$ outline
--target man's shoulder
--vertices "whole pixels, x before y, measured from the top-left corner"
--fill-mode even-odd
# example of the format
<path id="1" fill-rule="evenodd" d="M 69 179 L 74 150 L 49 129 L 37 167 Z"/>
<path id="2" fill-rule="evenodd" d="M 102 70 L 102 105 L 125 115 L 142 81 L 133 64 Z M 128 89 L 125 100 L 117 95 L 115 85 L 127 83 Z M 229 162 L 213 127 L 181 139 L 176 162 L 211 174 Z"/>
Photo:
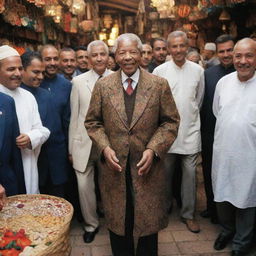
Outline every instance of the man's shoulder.
<path id="1" fill-rule="evenodd" d="M 186 64 L 190 66 L 194 71 L 202 73 L 200 72 L 204 72 L 204 69 L 198 64 L 194 62 L 187 60 L 186 59 Z"/>
<path id="2" fill-rule="evenodd" d="M 163 72 L 167 69 L 165 68 L 169 68 L 171 63 L 171 61 L 167 61 L 163 63 L 158 66 L 153 70 L 159 72 Z"/>
<path id="3" fill-rule="evenodd" d="M 63 76 L 62 76 L 59 74 L 57 74 L 57 79 L 63 83 L 64 84 L 71 85 L 71 82 Z"/>
<path id="4" fill-rule="evenodd" d="M 142 69 L 143 78 L 148 80 L 149 83 L 158 84 L 158 83 L 161 84 L 165 81 L 166 81 L 166 79 L 162 77 L 156 75 L 143 70 Z"/>
<path id="5" fill-rule="evenodd" d="M 121 78 L 118 77 L 121 76 L 120 71 L 114 71 L 116 72 L 111 72 L 110 74 L 106 76 L 101 78 L 99 81 L 100 83 L 107 84 L 117 80 Z"/>
<path id="6" fill-rule="evenodd" d="M 221 83 L 226 84 L 230 81 L 234 79 L 236 76 L 236 71 L 231 73 L 230 73 L 224 76 L 220 79 L 218 83 L 220 84 Z"/>
<path id="7" fill-rule="evenodd" d="M 72 79 L 72 83 L 82 81 L 85 79 L 89 78 L 92 74 L 92 70 L 90 70 L 84 73 L 82 73 L 76 76 Z"/>
<path id="8" fill-rule="evenodd" d="M 1 92 L 0 93 L 0 101 L 1 105 L 4 105 L 5 107 L 5 104 L 14 104 L 14 101 L 12 97 L 8 95 Z"/>
<path id="9" fill-rule="evenodd" d="M 209 76 L 210 74 L 210 76 L 214 74 L 216 74 L 216 72 L 220 72 L 218 71 L 222 69 L 222 67 L 219 63 L 218 65 L 212 66 L 205 70 L 204 73 L 205 71 L 205 76 Z"/>

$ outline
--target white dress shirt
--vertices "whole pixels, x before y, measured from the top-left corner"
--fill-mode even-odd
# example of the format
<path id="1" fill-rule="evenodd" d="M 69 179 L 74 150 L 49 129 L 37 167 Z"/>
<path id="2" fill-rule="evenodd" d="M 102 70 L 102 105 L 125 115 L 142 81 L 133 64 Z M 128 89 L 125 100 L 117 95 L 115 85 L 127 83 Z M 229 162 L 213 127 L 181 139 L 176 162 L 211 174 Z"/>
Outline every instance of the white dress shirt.
<path id="1" fill-rule="evenodd" d="M 128 77 L 122 70 L 121 73 L 121 78 L 124 89 L 126 92 L 127 86 L 128 88 L 128 83 L 127 79 L 130 78 L 132 79 L 132 87 L 134 91 L 138 83 L 140 74 L 140 69 L 138 68 L 134 74 L 130 77 Z"/>

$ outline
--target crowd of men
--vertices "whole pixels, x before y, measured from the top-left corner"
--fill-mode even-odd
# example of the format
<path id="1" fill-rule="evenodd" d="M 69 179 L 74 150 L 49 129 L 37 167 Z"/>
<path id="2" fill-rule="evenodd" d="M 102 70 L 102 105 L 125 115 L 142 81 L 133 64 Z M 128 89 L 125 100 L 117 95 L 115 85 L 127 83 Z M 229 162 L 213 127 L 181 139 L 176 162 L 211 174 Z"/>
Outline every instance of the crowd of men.
<path id="1" fill-rule="evenodd" d="M 112 51 L 112 57 L 106 44 L 99 40 L 93 41 L 86 47 L 56 49 L 53 45 L 44 45 L 39 52 L 26 52 L 21 57 L 14 48 L 6 45 L 0 47 L 0 210 L 4 205 L 4 195 L 44 193 L 66 198 L 76 192 L 71 176 L 75 173 L 84 227 L 84 243 L 92 242 L 99 229 L 99 221 L 95 188 L 98 183 L 106 223 L 109 233 L 113 256 L 158 256 L 158 232 L 167 226 L 174 192 L 173 185 L 176 181 L 174 173 L 178 171 L 181 177 L 181 221 L 185 223 L 189 231 L 196 233 L 200 232 L 200 225 L 195 218 L 196 204 L 196 170 L 199 155 L 202 154 L 203 170 L 207 200 L 207 209 L 199 214 L 210 219 L 212 223 L 221 223 L 222 229 L 213 246 L 217 250 L 222 250 L 232 240 L 232 256 L 244 256 L 249 249 L 254 235 L 256 196 L 256 73 L 256 42 L 248 37 L 235 43 L 231 35 L 220 35 L 214 43 L 206 43 L 203 54 L 189 47 L 187 35 L 181 31 L 171 32 L 167 39 L 155 39 L 152 45 L 142 43 L 138 36 L 129 33 L 118 36 Z"/>

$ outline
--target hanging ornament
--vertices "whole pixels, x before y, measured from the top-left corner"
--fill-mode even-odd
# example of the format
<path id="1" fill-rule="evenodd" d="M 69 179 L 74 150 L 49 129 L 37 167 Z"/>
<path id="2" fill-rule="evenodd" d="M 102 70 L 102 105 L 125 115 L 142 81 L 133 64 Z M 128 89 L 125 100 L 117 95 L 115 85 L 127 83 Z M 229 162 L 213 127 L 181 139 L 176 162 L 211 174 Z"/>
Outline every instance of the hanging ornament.
<path id="1" fill-rule="evenodd" d="M 86 5 L 84 1 L 82 0 L 73 0 L 73 2 L 71 6 L 71 12 L 75 15 L 83 15 L 85 13 L 85 9 Z"/>
<path id="2" fill-rule="evenodd" d="M 5 0 L 0 0 L 0 14 L 4 12 L 5 8 L 4 6 L 5 4 Z"/>
<path id="3" fill-rule="evenodd" d="M 186 4 L 181 4 L 183 5 L 179 5 L 178 10 L 178 15 L 182 18 L 188 17 L 190 13 L 191 9 L 191 8 L 190 6 Z"/>

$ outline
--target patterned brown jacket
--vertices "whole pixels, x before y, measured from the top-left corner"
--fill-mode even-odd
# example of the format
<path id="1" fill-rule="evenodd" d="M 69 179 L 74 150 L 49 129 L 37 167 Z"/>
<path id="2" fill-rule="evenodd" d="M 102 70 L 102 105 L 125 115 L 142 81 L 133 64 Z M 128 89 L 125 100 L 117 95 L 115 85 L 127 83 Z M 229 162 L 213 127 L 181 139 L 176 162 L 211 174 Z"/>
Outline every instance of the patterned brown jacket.
<path id="1" fill-rule="evenodd" d="M 91 99 L 90 106 L 86 118 L 85 124 L 88 134 L 99 150 L 99 157 L 105 147 L 110 146 L 116 153 L 122 167 L 122 172 L 113 171 L 109 169 L 104 161 L 100 161 L 99 174 L 99 183 L 106 220 L 107 227 L 116 234 L 124 236 L 125 230 L 126 188 L 125 175 L 125 171 L 129 153 L 129 157 L 134 194 L 134 236 L 144 236 L 155 233 L 167 226 L 168 220 L 167 211 L 168 201 L 167 203 L 166 175 L 163 166 L 163 159 L 167 151 L 174 141 L 177 135 L 179 123 L 179 115 L 167 81 L 164 79 L 153 75 L 141 69 L 137 89 L 134 110 L 132 120 L 130 126 L 128 124 L 124 101 L 123 87 L 121 81 L 121 71 L 118 71 L 98 81 L 95 86 Z M 142 157 L 143 151 L 147 148 L 152 149 L 157 155 L 148 174 L 143 176 L 139 176 L 137 164 Z"/>

